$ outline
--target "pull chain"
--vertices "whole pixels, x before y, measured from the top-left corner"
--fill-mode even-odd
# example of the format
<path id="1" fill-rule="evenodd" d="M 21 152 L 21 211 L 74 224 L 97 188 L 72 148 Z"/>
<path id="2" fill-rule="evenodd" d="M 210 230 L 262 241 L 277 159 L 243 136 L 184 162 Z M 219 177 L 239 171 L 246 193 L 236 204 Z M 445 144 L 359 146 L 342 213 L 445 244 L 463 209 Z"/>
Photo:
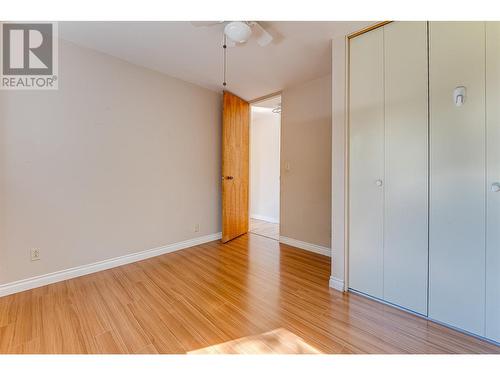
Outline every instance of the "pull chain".
<path id="1" fill-rule="evenodd" d="M 226 79 L 226 75 L 227 57 L 227 47 L 226 40 L 226 36 L 224 33 L 223 42 L 223 86 L 225 87 L 227 84 Z"/>

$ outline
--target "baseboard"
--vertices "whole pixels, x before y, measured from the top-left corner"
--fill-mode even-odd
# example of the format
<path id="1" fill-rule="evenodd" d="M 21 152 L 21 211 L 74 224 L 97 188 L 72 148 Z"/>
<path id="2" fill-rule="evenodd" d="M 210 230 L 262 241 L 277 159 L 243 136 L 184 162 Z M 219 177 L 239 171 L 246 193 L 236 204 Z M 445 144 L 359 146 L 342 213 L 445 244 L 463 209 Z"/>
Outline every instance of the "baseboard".
<path id="1" fill-rule="evenodd" d="M 280 236 L 279 242 L 302 249 L 330 257 L 331 257 L 331 252 L 330 248 L 309 243 L 283 236 Z"/>
<path id="2" fill-rule="evenodd" d="M 271 217 L 255 214 L 251 214 L 250 217 L 251 218 L 268 222 L 277 224 L 279 223 L 279 219 L 278 219 Z"/>
<path id="3" fill-rule="evenodd" d="M 344 286 L 344 280 L 337 278 L 333 276 L 330 276 L 329 283 L 329 287 L 337 290 L 343 292 L 345 291 Z"/>
<path id="4" fill-rule="evenodd" d="M 205 243 L 217 240 L 221 238 L 221 233 L 216 233 L 164 246 L 152 249 L 134 253 L 110 259 L 89 264 L 38 276 L 6 284 L 0 285 L 0 297 L 39 287 L 58 282 L 93 273 L 135 262 L 191 247 Z"/>

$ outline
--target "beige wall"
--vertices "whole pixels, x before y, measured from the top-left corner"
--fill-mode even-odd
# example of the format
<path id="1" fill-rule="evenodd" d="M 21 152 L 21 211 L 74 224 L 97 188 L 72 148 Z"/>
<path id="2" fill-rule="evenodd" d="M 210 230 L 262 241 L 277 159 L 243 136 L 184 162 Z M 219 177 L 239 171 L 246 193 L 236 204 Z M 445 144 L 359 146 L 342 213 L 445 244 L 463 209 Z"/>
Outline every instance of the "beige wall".
<path id="1" fill-rule="evenodd" d="M 220 231 L 220 98 L 219 94 L 66 42 L 61 42 L 59 53 L 59 91 L 0 91 L 0 284 L 174 243 Z M 42 260 L 31 262 L 28 255 L 31 248 L 40 248 Z M 195 224 L 200 224 L 199 233 L 194 231 Z"/>
<path id="2" fill-rule="evenodd" d="M 320 246 L 330 247 L 331 241 L 331 139 L 331 74 L 296 87 L 284 90 L 282 94 L 282 155 L 281 159 L 282 169 L 281 176 L 282 180 L 281 193 L 281 235 L 286 237 Z M 289 172 L 285 168 L 287 163 L 290 167 Z"/>

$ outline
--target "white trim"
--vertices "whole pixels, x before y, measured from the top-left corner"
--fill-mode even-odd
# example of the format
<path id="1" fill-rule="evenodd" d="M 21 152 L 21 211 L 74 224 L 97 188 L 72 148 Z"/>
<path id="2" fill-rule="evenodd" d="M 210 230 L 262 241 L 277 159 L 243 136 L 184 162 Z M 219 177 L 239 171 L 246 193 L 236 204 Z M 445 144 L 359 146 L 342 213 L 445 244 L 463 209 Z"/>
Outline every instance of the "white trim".
<path id="1" fill-rule="evenodd" d="M 329 287 L 337 290 L 343 292 L 345 291 L 344 286 L 344 280 L 337 278 L 333 276 L 330 276 L 329 283 Z"/>
<path id="2" fill-rule="evenodd" d="M 305 250 L 309 251 L 330 257 L 331 257 L 331 252 L 330 248 L 309 243 L 290 238 L 288 237 L 280 236 L 279 242 Z"/>
<path id="3" fill-rule="evenodd" d="M 345 91 L 344 102 L 344 153 L 344 231 L 344 278 L 345 290 L 349 289 L 349 259 L 350 217 L 349 206 L 350 208 L 350 161 L 349 157 L 350 153 L 350 75 L 350 40 L 346 35 L 345 40 L 345 78 L 344 86 Z"/>
<path id="4" fill-rule="evenodd" d="M 251 214 L 250 217 L 251 218 L 259 220 L 261 220 L 272 223 L 279 224 L 279 218 L 275 218 L 262 215 L 255 214 Z"/>
<path id="5" fill-rule="evenodd" d="M 216 240 L 221 239 L 221 232 L 212 234 L 168 245 L 152 249 L 134 253 L 110 259 L 76 267 L 30 278 L 1 285 L 0 286 L 0 297 L 54 283 L 81 276 L 127 264 L 169 253 Z"/>

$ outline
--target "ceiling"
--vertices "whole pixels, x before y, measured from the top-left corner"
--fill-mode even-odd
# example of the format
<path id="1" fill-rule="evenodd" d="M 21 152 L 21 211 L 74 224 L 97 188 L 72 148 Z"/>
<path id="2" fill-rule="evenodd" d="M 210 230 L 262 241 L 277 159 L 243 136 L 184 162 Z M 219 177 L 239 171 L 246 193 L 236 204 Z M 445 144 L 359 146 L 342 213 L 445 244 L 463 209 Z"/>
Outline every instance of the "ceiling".
<path id="1" fill-rule="evenodd" d="M 210 27 L 195 27 L 189 22 L 59 22 L 59 36 L 76 44 L 103 52 L 122 59 L 213 90 L 222 90 L 222 45 L 223 24 Z M 350 22 L 344 21 L 318 22 L 260 22 L 274 37 L 274 42 L 266 47 L 260 47 L 252 38 L 246 43 L 228 49 L 227 62 L 227 89 L 247 100 L 251 100 L 331 73 L 331 57 L 330 42 L 332 38 L 344 35 L 369 25 L 374 22 Z"/>

